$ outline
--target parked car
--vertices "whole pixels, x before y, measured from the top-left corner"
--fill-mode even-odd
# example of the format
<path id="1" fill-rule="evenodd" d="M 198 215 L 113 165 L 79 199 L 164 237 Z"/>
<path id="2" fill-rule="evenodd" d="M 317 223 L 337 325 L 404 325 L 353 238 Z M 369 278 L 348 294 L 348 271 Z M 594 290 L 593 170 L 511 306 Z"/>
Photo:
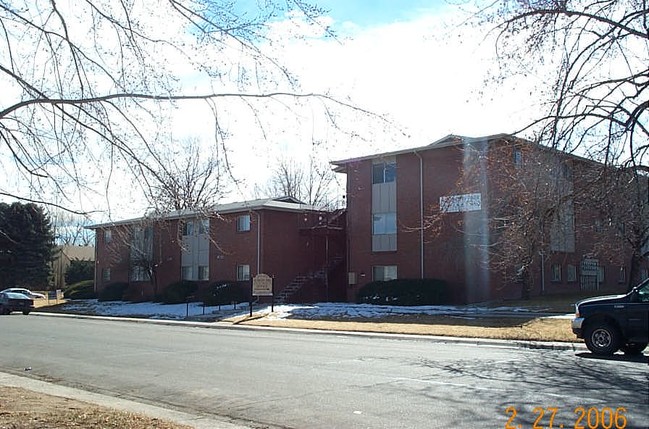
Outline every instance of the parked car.
<path id="1" fill-rule="evenodd" d="M 6 292 L 0 292 L 0 314 L 4 315 L 9 314 L 13 311 L 21 311 L 24 315 L 28 315 L 34 308 L 33 299 L 23 294 L 14 292 Z"/>
<path id="2" fill-rule="evenodd" d="M 649 278 L 624 295 L 596 297 L 586 299 L 575 303 L 576 315 L 572 322 L 572 331 L 579 338 L 583 338 L 587 347 L 592 353 L 600 355 L 611 355 L 619 350 L 631 355 L 642 353 L 649 343 Z"/>
<path id="3" fill-rule="evenodd" d="M 10 292 L 19 293 L 27 296 L 33 299 L 44 299 L 47 297 L 43 294 L 31 291 L 31 290 L 24 288 L 9 288 L 2 291 L 0 292 Z"/>

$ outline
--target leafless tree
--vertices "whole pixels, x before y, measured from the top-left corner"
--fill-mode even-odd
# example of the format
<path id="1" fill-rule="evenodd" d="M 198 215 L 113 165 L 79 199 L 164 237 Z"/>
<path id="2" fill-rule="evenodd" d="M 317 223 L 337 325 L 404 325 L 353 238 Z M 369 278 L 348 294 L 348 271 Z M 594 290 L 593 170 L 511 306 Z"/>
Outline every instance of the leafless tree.
<path id="1" fill-rule="evenodd" d="M 506 283 L 518 283 L 521 287 L 521 297 L 529 298 L 529 290 L 534 279 L 531 267 L 540 258 L 545 258 L 554 252 L 575 252 L 575 236 L 574 223 L 576 198 L 573 182 L 574 166 L 571 160 L 553 150 L 548 150 L 532 144 L 525 145 L 515 146 L 515 150 L 520 152 L 520 162 L 502 162 L 511 158 L 511 147 L 503 146 L 491 152 L 489 163 L 493 179 L 486 194 L 490 216 L 490 230 L 492 234 L 489 244 L 492 267 L 501 274 Z"/>
<path id="2" fill-rule="evenodd" d="M 642 264 L 649 255 L 649 179 L 645 171 L 632 170 L 627 168 L 608 168 L 600 172 L 592 186 L 595 191 L 588 194 L 588 203 L 599 211 L 599 217 L 595 225 L 595 231 L 589 231 L 597 236 L 594 252 L 607 258 L 614 258 L 619 257 L 619 248 L 627 248 L 631 250 L 627 283 L 628 290 L 642 281 Z"/>
<path id="3" fill-rule="evenodd" d="M 649 9 L 645 1 L 627 0 L 508 0 L 494 3 L 478 15 L 496 24 L 497 44 L 500 63 L 500 78 L 537 76 L 549 83 L 542 98 L 547 107 L 525 131 L 535 131 L 541 143 L 563 150 L 574 151 L 608 165 L 646 165 L 649 146 L 649 131 L 647 127 L 649 100 Z"/>
<path id="4" fill-rule="evenodd" d="M 179 0 L 144 2 L 102 0 L 35 2 L 28 0 L 0 0 L 0 85 L 2 92 L 0 103 L 0 165 L 11 179 L 0 183 L 0 195 L 68 208 L 74 205 L 75 197 L 56 201 L 51 196 L 65 197 L 72 186 L 77 194 L 117 185 L 115 179 L 126 174 L 137 179 L 157 173 L 156 187 L 169 180 L 170 176 L 157 168 L 162 164 L 160 145 L 168 141 L 168 114 L 183 104 L 211 113 L 216 144 L 225 148 L 230 134 L 229 123 L 245 121 L 265 135 L 279 112 L 283 115 L 296 114 L 301 108 L 312 109 L 335 124 L 337 109 L 349 109 L 350 114 L 369 114 L 351 104 L 326 95 L 301 91 L 296 79 L 269 50 L 269 22 L 288 16 L 302 25 L 312 25 L 328 36 L 331 31 L 318 20 L 323 10 L 299 0 L 282 0 L 254 2 L 260 8 L 254 11 L 246 10 L 237 2 L 214 0 Z M 133 180 L 132 184 L 146 186 L 147 182 Z"/>
<path id="5" fill-rule="evenodd" d="M 288 196 L 318 208 L 329 209 L 336 208 L 336 179 L 335 174 L 328 164 L 318 162 L 315 156 L 311 156 L 306 167 L 291 159 L 285 158 L 279 160 L 268 183 L 264 186 L 257 188 L 257 193 L 272 197 Z"/>
<path id="6" fill-rule="evenodd" d="M 494 26 L 499 63 L 495 84 L 510 78 L 539 78 L 548 84 L 541 91 L 541 102 L 544 107 L 535 119 L 516 134 L 533 134 L 536 141 L 548 147 L 573 153 L 601 163 L 601 168 L 594 166 L 584 178 L 582 188 L 588 190 L 581 198 L 600 212 L 601 222 L 606 223 L 603 234 L 610 234 L 613 227 L 616 237 L 626 237 L 623 245 L 614 240 L 603 240 L 594 252 L 601 255 L 620 254 L 619 249 L 629 246 L 633 249 L 630 282 L 637 281 L 640 263 L 644 257 L 647 239 L 646 210 L 647 199 L 642 190 L 649 146 L 648 112 L 649 102 L 649 9 L 645 2 L 632 0 L 507 0 L 492 3 L 477 14 L 477 18 Z M 533 199 L 519 202 L 527 207 L 536 204 Z"/>
<path id="7" fill-rule="evenodd" d="M 94 242 L 94 235 L 87 227 L 92 224 L 91 220 L 87 217 L 82 215 L 71 213 L 68 211 L 54 209 L 50 211 L 50 217 L 54 231 L 56 245 L 83 246 L 91 246 Z"/>
<path id="8" fill-rule="evenodd" d="M 220 160 L 218 154 L 218 148 L 202 148 L 198 139 L 188 139 L 177 143 L 175 151 L 160 154 L 156 174 L 146 175 L 150 182 L 147 188 L 149 201 L 153 213 L 162 214 L 170 211 L 187 210 L 201 211 L 208 208 L 215 204 L 227 193 Z"/>
<path id="9" fill-rule="evenodd" d="M 442 236 L 449 231 L 470 238 L 462 241 L 489 255 L 482 261 L 491 272 L 498 273 L 502 281 L 501 287 L 519 286 L 521 298 L 529 298 L 530 289 L 535 280 L 533 266 L 543 257 L 554 252 L 574 252 L 575 242 L 574 220 L 576 199 L 573 183 L 573 167 L 570 157 L 534 143 L 514 138 L 505 138 L 497 141 L 479 141 L 463 147 L 463 166 L 452 195 L 480 194 L 482 207 L 479 211 L 466 213 L 450 210 L 442 204 L 431 208 L 431 213 L 427 220 L 427 232 L 433 236 Z"/>

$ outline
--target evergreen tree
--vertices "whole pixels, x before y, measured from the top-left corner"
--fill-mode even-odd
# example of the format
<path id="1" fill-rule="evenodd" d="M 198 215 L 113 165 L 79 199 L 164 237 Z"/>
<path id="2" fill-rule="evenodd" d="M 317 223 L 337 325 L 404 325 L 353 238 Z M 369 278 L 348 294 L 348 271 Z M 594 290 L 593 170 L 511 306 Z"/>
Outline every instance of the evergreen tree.
<path id="1" fill-rule="evenodd" d="M 50 220 L 43 208 L 33 204 L 12 203 L 11 205 L 0 203 L 0 287 L 22 286 L 39 290 L 46 289 L 49 282 L 54 245 L 54 235 Z"/>
<path id="2" fill-rule="evenodd" d="M 94 261 L 82 260 L 71 260 L 70 264 L 65 273 L 65 281 L 67 285 L 71 285 L 79 282 L 85 280 L 90 280 L 94 279 L 94 270 L 95 266 Z"/>

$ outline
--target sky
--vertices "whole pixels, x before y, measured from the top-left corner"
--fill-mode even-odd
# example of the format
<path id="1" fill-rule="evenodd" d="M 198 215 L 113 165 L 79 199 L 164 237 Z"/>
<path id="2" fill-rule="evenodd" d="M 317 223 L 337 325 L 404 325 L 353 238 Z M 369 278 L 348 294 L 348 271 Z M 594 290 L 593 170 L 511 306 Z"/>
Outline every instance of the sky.
<path id="1" fill-rule="evenodd" d="M 386 0 L 368 1 L 323 0 L 314 2 L 327 11 L 319 20 L 334 30 L 336 37 L 326 37 L 321 26 L 309 26 L 290 15 L 272 22 L 260 49 L 278 59 L 298 78 L 299 92 L 325 94 L 381 117 L 359 115 L 350 109 L 335 111 L 335 127 L 328 120 L 328 113 L 316 102 L 282 100 L 262 105 L 259 123 L 243 117 L 250 114 L 243 105 L 229 105 L 222 123 L 232 136 L 220 151 L 228 156 L 232 175 L 240 184 L 231 188 L 223 202 L 239 201 L 256 197 L 254 188 L 268 181 L 279 158 L 290 158 L 303 163 L 311 156 L 326 164 L 330 161 L 426 145 L 449 134 L 475 136 L 514 132 L 526 124 L 535 108 L 535 90 L 544 79 L 512 79 L 497 85 L 487 79 L 496 70 L 494 43 L 488 36 L 488 28 L 461 25 L 468 19 L 469 4 L 462 0 Z M 70 197 L 86 210 L 94 210 L 93 221 L 102 222 L 142 216 L 147 207 L 140 190 L 124 171 L 111 171 L 89 165 L 82 173 L 94 188 L 92 192 Z M 163 113 L 169 115 L 154 132 L 167 132 L 172 140 L 195 139 L 206 142 L 204 151 L 212 151 L 214 132 L 212 112 L 204 103 L 189 102 L 169 108 Z M 160 51 L 161 67 L 167 67 L 179 75 L 179 84 L 186 93 L 232 90 L 197 79 L 196 70 L 181 57 L 164 57 Z M 223 68 L 234 74 L 239 70 L 226 62 L 235 56 L 226 58 L 218 52 L 198 51 L 205 64 L 224 64 Z M 163 26 L 152 26 L 183 44 L 188 35 L 177 35 L 178 27 L 170 20 Z M 159 10 L 148 18 L 160 20 L 165 11 Z"/>
<path id="2" fill-rule="evenodd" d="M 336 22 L 351 22 L 361 27 L 365 27 L 383 25 L 399 21 L 407 21 L 416 17 L 424 10 L 432 14 L 436 10 L 447 7 L 448 3 L 442 0 L 402 0 L 398 1 L 390 0 L 375 0 L 371 1 L 363 0 L 350 1 L 342 0 L 323 0 L 316 3 L 321 7 L 329 11 L 327 14 L 333 18 Z"/>
<path id="3" fill-rule="evenodd" d="M 273 43 L 273 52 L 298 76 L 303 92 L 326 93 L 383 116 L 391 122 L 387 129 L 376 129 L 376 122 L 342 124 L 367 137 L 365 141 L 347 140 L 338 135 L 324 133 L 325 126 L 316 122 L 300 132 L 289 118 L 284 126 L 278 116 L 276 120 L 281 132 L 274 135 L 271 146 L 253 136 L 238 140 L 230 155 L 233 165 L 244 167 L 255 174 L 242 173 L 249 183 L 262 183 L 268 178 L 277 159 L 287 155 L 302 160 L 313 150 L 310 132 L 325 144 L 316 156 L 327 161 L 426 145 L 449 134 L 476 136 L 513 132 L 525 125 L 534 111 L 533 93 L 542 80 L 529 77 L 524 80 L 511 79 L 496 86 L 489 78 L 489 73 L 496 71 L 494 42 L 487 37 L 487 28 L 462 26 L 469 16 L 468 5 L 437 0 L 364 1 L 324 0 L 316 3 L 328 11 L 321 19 L 335 31 L 336 38 L 325 37 L 315 29 L 304 29 L 305 39 L 291 38 L 295 28 L 288 22 L 275 23 L 269 36 Z M 247 198 L 245 188 L 228 196 L 234 200 Z M 302 126 L 311 119 L 305 118 Z"/>

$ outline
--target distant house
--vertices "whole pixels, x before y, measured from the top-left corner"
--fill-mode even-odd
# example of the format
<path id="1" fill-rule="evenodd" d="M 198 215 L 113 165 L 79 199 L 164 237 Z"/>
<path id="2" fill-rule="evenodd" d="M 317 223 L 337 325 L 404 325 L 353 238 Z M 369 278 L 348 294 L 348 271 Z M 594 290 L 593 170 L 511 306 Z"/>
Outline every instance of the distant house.
<path id="1" fill-rule="evenodd" d="M 453 302 L 459 303 L 521 297 L 521 282 L 528 281 L 527 292 L 532 295 L 602 289 L 614 291 L 625 291 L 631 251 L 619 237 L 598 231 L 598 213 L 579 200 L 579 175 L 595 167 L 593 162 L 562 152 L 553 151 L 509 135 L 503 134 L 477 138 L 450 135 L 426 146 L 370 155 L 333 162 L 337 172 L 347 174 L 347 184 L 348 300 L 353 300 L 360 287 L 369 282 L 396 279 L 441 279 L 448 283 Z M 517 195 L 521 192 L 520 181 L 508 181 L 527 161 L 545 155 L 545 163 L 540 163 L 538 184 L 554 186 L 557 205 L 548 208 L 547 215 L 552 217 L 542 235 L 530 247 L 530 261 L 511 260 L 508 266 L 497 270 L 493 246 L 513 237 L 507 216 L 499 217 L 499 213 L 516 214 L 522 207 Z M 594 256 L 593 249 L 597 241 L 609 244 L 613 251 L 607 256 Z M 528 231 L 535 231 L 535 218 L 531 217 Z M 645 260 L 643 272 L 647 277 Z M 519 235 L 526 235 L 524 227 Z"/>
<path id="2" fill-rule="evenodd" d="M 264 273 L 274 277 L 276 301 L 302 301 L 341 300 L 345 298 L 345 260 L 344 211 L 329 212 L 316 209 L 291 198 L 278 198 L 247 201 L 218 205 L 204 211 L 180 211 L 156 217 L 145 217 L 90 226 L 96 235 L 95 286 L 98 292 L 111 283 L 129 283 L 127 294 L 136 299 L 150 299 L 159 294 L 170 284 L 184 280 L 196 282 L 201 288 L 217 282 L 246 282 L 259 273 Z"/>
<path id="3" fill-rule="evenodd" d="M 55 289 L 62 289 L 66 286 L 65 279 L 65 274 L 72 260 L 87 261 L 95 261 L 95 246 L 74 246 L 66 245 L 64 246 L 56 246 L 52 263 L 53 284 Z"/>

